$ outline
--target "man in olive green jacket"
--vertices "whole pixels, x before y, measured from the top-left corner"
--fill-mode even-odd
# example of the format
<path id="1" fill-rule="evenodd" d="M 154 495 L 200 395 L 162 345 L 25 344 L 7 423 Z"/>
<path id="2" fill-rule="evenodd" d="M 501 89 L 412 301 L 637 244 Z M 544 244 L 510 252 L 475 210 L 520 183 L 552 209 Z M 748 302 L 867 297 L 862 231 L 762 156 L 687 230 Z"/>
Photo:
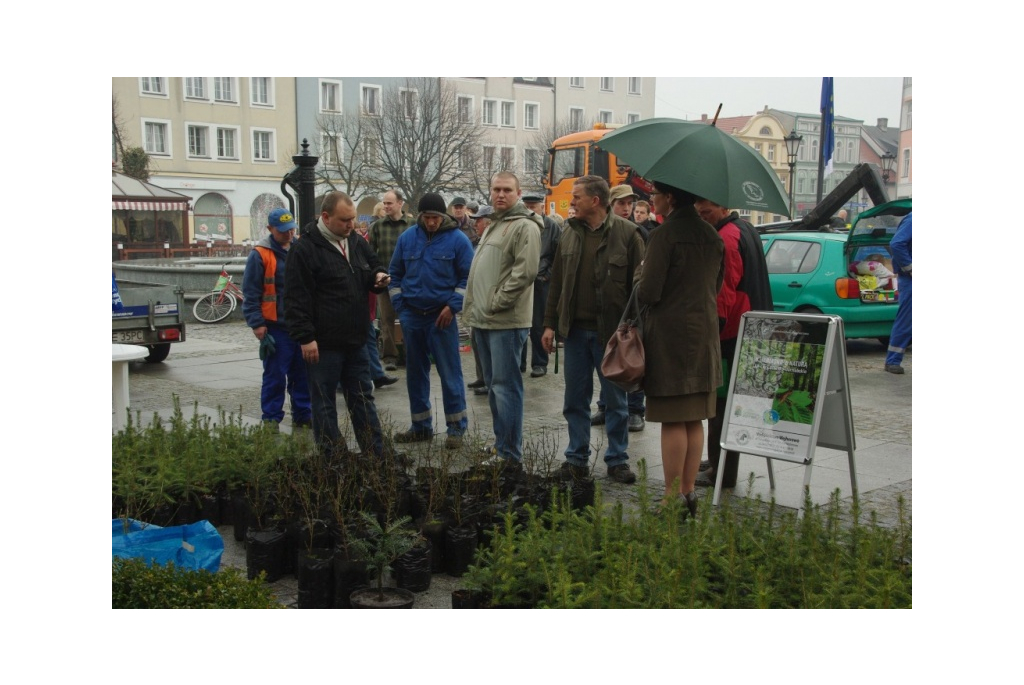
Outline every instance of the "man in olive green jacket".
<path id="1" fill-rule="evenodd" d="M 542 341 L 548 351 L 554 351 L 556 329 L 564 341 L 565 391 L 563 413 L 568 423 L 569 440 L 561 475 L 579 478 L 589 473 L 591 414 L 590 409 L 593 392 L 593 372 L 597 370 L 606 403 L 608 446 L 604 456 L 609 476 L 617 482 L 631 484 L 636 480 L 628 465 L 628 413 L 626 392 L 605 379 L 600 369 L 606 343 L 617 327 L 644 258 L 645 250 L 642 235 L 635 224 L 608 211 L 609 185 L 599 176 L 584 176 L 574 183 L 572 205 L 575 209 L 575 218 L 567 220 L 556 253 L 544 319 L 545 330 Z"/>
<path id="2" fill-rule="evenodd" d="M 519 366 L 520 354 L 532 322 L 533 288 L 539 266 L 541 220 L 520 201 L 522 193 L 517 176 L 509 172 L 499 172 L 491 179 L 491 223 L 478 244 L 469 274 L 463 310 L 466 324 L 473 329 L 473 344 L 480 360 L 488 393 L 495 438 L 495 446 L 486 448 L 496 464 L 518 466 L 522 461 L 523 381 Z"/>

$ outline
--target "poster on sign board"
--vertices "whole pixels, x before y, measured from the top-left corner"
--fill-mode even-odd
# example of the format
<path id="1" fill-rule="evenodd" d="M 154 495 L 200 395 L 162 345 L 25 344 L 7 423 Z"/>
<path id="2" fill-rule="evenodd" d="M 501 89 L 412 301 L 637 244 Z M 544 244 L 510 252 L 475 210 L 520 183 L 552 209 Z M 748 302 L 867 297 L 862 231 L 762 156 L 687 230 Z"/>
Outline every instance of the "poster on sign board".
<path id="1" fill-rule="evenodd" d="M 738 451 L 798 462 L 807 462 L 813 454 L 815 421 L 829 359 L 830 325 L 828 318 L 815 321 L 802 321 L 791 319 L 746 317 L 735 357 L 723 442 Z"/>

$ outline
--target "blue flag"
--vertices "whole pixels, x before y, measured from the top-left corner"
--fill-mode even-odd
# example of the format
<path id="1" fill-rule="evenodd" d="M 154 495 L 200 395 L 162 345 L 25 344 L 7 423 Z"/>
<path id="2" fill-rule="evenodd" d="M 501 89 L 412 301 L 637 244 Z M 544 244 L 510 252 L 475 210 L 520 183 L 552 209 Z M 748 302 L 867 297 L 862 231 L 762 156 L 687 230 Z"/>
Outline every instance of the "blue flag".
<path id="1" fill-rule="evenodd" d="M 821 132 L 821 154 L 824 161 L 824 177 L 830 175 L 833 170 L 833 157 L 835 145 L 834 120 L 834 100 L 833 77 L 823 77 L 820 111 L 822 115 Z"/>

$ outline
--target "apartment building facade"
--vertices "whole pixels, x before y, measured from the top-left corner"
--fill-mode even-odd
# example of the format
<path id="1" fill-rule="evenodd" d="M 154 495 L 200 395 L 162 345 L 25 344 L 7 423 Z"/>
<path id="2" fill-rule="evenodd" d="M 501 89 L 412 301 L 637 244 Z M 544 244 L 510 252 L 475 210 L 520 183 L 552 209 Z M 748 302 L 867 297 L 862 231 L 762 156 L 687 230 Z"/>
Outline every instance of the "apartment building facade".
<path id="1" fill-rule="evenodd" d="M 480 150 L 473 157 L 483 169 L 510 169 L 519 176 L 525 190 L 540 190 L 548 161 L 547 150 L 557 132 L 588 128 L 596 121 L 622 124 L 654 116 L 655 77 L 438 77 L 439 83 L 454 92 L 460 122 L 477 124 L 481 130 Z M 296 79 L 296 145 L 306 138 L 321 157 L 343 153 L 349 147 L 333 139 L 324 122 L 331 117 L 381 116 L 386 92 L 394 89 L 414 91 L 415 83 L 404 77 L 301 77 Z M 379 198 L 376 191 L 356 189 L 354 193 L 358 214 L 366 218 Z M 468 186 L 444 189 L 443 193 L 450 201 L 457 194 L 486 202 L 482 189 Z"/>
<path id="2" fill-rule="evenodd" d="M 903 198 L 912 197 L 912 77 L 904 77 L 903 85 L 897 166 L 897 181 L 896 190 L 897 198 Z"/>
<path id="3" fill-rule="evenodd" d="M 141 146 L 150 158 L 150 183 L 190 197 L 190 225 L 170 242 L 186 245 L 220 240 L 235 245 L 264 235 L 267 216 L 272 209 L 287 205 L 279 190 L 282 177 L 293 167 L 291 157 L 295 131 L 295 78 L 272 77 L 116 77 L 112 79 L 112 93 L 119 110 L 125 147 Z M 162 238 L 148 229 L 149 216 L 124 215 L 122 222 L 140 227 L 131 236 L 143 242 Z"/>

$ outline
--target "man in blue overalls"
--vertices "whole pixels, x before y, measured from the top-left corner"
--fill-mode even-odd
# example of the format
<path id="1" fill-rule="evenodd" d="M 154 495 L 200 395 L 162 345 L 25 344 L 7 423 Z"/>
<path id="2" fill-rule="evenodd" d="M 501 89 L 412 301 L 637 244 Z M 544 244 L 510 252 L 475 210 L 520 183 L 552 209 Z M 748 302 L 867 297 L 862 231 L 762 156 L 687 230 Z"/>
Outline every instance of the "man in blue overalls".
<path id="1" fill-rule="evenodd" d="M 474 253 L 470 239 L 459 229 L 456 220 L 447 214 L 444 199 L 438 193 L 426 193 L 419 202 L 417 222 L 398 237 L 389 268 L 391 278 L 389 296 L 400 321 L 406 353 L 406 375 L 412 425 L 408 431 L 395 434 L 394 442 L 403 443 L 431 440 L 434 432 L 430 396 L 431 356 L 440 377 L 447 435 L 445 445 L 449 449 L 460 448 L 467 426 L 466 401 L 459 347 L 459 335 L 454 316 L 462 310 L 467 281 Z"/>
<path id="2" fill-rule="evenodd" d="M 911 342 L 912 318 L 912 211 L 901 222 L 889 246 L 892 257 L 893 267 L 898 279 L 898 298 L 899 306 L 891 334 L 885 365 L 886 372 L 903 375 L 905 371 L 901 365 L 905 351 Z"/>

